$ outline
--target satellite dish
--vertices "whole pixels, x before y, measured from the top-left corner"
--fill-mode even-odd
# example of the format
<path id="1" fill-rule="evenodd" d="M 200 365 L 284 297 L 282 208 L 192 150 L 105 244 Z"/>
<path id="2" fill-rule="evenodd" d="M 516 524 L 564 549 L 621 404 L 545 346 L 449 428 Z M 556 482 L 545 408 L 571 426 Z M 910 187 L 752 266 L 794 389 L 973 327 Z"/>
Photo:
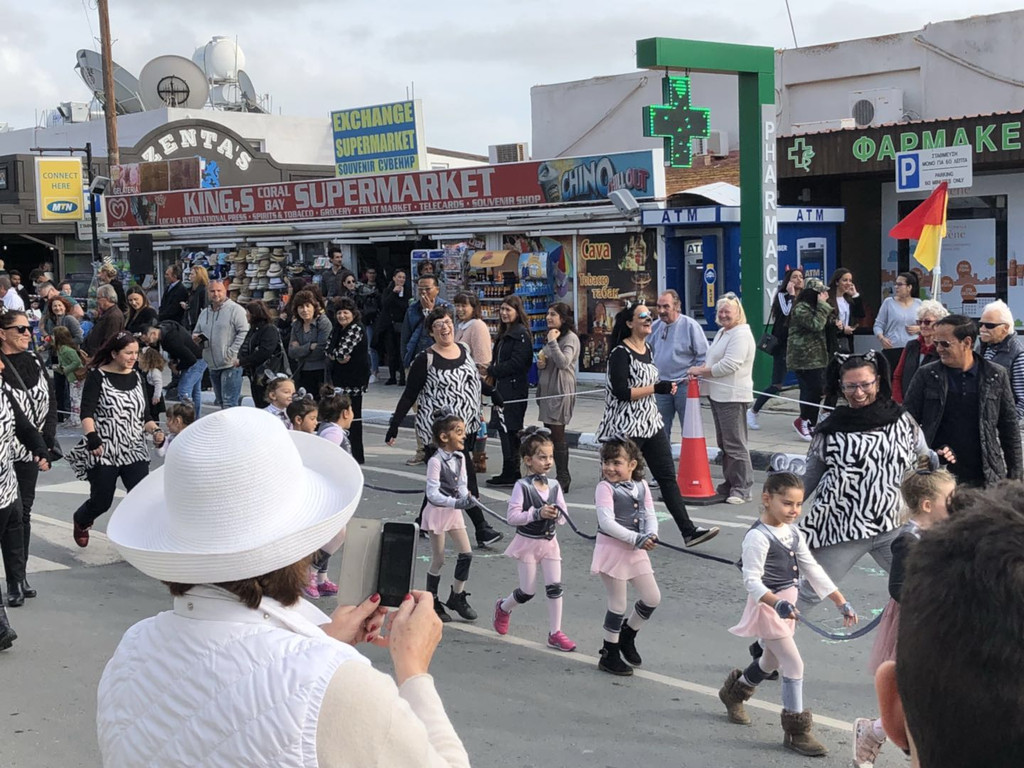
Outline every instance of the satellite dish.
<path id="1" fill-rule="evenodd" d="M 209 80 L 216 82 L 223 81 L 234 81 L 237 76 L 237 71 L 245 65 L 245 56 L 240 47 L 231 39 L 225 36 L 214 36 L 206 45 L 196 49 L 191 60 L 202 69 Z"/>
<path id="2" fill-rule="evenodd" d="M 139 94 L 140 88 L 137 78 L 115 62 L 113 65 L 114 93 L 117 114 L 129 114 L 145 111 L 145 106 Z M 98 101 L 105 106 L 105 97 L 102 72 L 102 59 L 99 53 L 86 49 L 78 51 L 76 68 L 85 83 L 93 92 Z"/>
<path id="3" fill-rule="evenodd" d="M 254 87 L 251 79 L 245 71 L 240 69 L 238 72 L 238 83 L 241 93 L 241 98 L 247 109 L 253 112 L 264 112 L 259 103 L 259 98 Z"/>
<path id="4" fill-rule="evenodd" d="M 241 101 L 241 93 L 238 84 L 234 83 L 224 83 L 213 85 L 210 90 L 210 100 L 212 104 L 220 106 L 227 105 L 238 105 Z"/>
<path id="5" fill-rule="evenodd" d="M 143 102 L 150 108 L 163 106 L 195 109 L 205 106 L 209 92 L 209 85 L 204 72 L 189 59 L 174 55 L 164 55 L 153 59 L 144 66 L 139 76 L 140 92 Z"/>

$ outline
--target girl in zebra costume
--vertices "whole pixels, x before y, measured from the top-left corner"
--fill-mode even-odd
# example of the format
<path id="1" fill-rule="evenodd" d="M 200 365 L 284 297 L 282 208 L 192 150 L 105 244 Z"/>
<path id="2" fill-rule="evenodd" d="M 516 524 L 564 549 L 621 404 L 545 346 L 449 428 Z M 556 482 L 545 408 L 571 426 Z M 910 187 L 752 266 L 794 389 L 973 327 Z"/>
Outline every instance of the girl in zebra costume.
<path id="1" fill-rule="evenodd" d="M 4 366 L 2 380 L 34 428 L 41 432 L 48 448 L 54 447 L 57 421 L 57 401 L 53 383 L 38 355 L 29 349 L 31 337 L 30 323 L 26 314 L 18 310 L 4 313 L 0 326 L 0 349 Z M 21 503 L 21 531 L 23 556 L 28 557 L 31 529 L 31 517 L 38 479 L 39 467 L 31 451 L 23 445 L 13 445 L 13 461 Z M 13 606 L 21 605 L 25 598 L 33 598 L 38 593 L 24 579 L 20 582 L 8 582 L 8 599 Z M 9 556 L 9 544 L 2 545 L 5 562 Z"/>
<path id="2" fill-rule="evenodd" d="M 139 343 L 129 331 L 120 331 L 97 350 L 85 382 L 82 398 L 81 418 L 84 437 L 66 456 L 77 477 L 90 483 L 90 497 L 74 513 L 73 537 L 78 546 L 85 547 L 89 541 L 89 531 L 96 519 L 110 508 L 119 478 L 128 492 L 149 473 L 149 451 L 145 438 L 147 433 L 153 437 L 154 445 L 159 448 L 164 443 L 164 435 L 150 415 L 149 403 L 142 375 L 135 367 L 139 352 Z"/>
<path id="3" fill-rule="evenodd" d="M 424 320 L 425 328 L 434 340 L 434 344 L 415 358 L 409 371 L 407 384 L 393 415 L 384 441 L 393 446 L 401 423 L 414 404 L 418 404 L 415 426 L 416 434 L 425 446 L 427 457 L 434 451 L 431 414 L 439 410 L 448 409 L 462 420 L 466 428 L 463 451 L 466 458 L 467 485 L 474 498 L 478 496 L 477 479 L 472 459 L 479 425 L 479 404 L 482 391 L 490 396 L 495 405 L 501 405 L 501 397 L 482 385 L 476 364 L 467 347 L 454 341 L 455 319 L 450 307 L 440 306 L 431 311 Z M 474 525 L 478 546 L 483 547 L 498 542 L 504 537 L 486 522 L 482 510 L 475 504 L 466 510 Z"/>

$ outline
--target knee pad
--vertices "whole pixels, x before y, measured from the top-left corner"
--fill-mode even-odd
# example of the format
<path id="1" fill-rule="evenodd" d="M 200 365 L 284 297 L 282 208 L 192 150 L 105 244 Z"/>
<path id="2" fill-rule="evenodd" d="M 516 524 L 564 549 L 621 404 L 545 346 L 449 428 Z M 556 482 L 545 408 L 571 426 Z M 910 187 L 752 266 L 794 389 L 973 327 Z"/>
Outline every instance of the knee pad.
<path id="1" fill-rule="evenodd" d="M 606 614 L 603 627 L 606 631 L 614 633 L 620 632 L 624 619 L 624 614 L 607 611 Z"/>
<path id="2" fill-rule="evenodd" d="M 513 592 L 513 597 L 516 602 L 520 604 L 524 604 L 530 601 L 534 596 L 534 594 L 523 592 L 520 588 L 515 588 Z"/>
<path id="3" fill-rule="evenodd" d="M 557 599 L 562 597 L 563 593 L 563 588 L 560 582 L 546 585 L 545 589 L 546 591 L 546 596 L 551 599 Z"/>
<path id="4" fill-rule="evenodd" d="M 639 617 L 645 620 L 649 620 L 656 608 L 656 606 L 649 606 L 641 600 L 637 600 L 634 605 L 634 609 Z"/>
<path id="5" fill-rule="evenodd" d="M 761 667 L 759 660 L 755 660 L 744 670 L 743 675 L 750 684 L 756 686 L 766 679 L 769 673 L 764 671 Z"/>
<path id="6" fill-rule="evenodd" d="M 460 581 L 467 581 L 473 556 L 471 553 L 460 553 L 457 557 L 454 573 L 455 580 Z"/>

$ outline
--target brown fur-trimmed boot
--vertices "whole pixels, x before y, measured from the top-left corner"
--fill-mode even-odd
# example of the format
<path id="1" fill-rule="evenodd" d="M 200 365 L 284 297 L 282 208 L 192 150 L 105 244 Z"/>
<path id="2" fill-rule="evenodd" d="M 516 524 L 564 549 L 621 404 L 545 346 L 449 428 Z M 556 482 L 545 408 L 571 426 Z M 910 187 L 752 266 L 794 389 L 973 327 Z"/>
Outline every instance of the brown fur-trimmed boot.
<path id="1" fill-rule="evenodd" d="M 812 722 L 812 715 L 809 709 L 799 713 L 783 710 L 781 714 L 781 724 L 785 733 L 783 746 L 804 756 L 818 757 L 826 755 L 828 751 L 826 747 L 817 740 L 811 732 Z"/>
<path id="2" fill-rule="evenodd" d="M 755 690 L 754 686 L 748 685 L 741 680 L 743 672 L 738 669 L 732 669 L 719 692 L 719 698 L 726 707 L 729 721 L 736 724 L 750 725 L 751 721 L 744 707 L 744 702 L 750 699 Z"/>

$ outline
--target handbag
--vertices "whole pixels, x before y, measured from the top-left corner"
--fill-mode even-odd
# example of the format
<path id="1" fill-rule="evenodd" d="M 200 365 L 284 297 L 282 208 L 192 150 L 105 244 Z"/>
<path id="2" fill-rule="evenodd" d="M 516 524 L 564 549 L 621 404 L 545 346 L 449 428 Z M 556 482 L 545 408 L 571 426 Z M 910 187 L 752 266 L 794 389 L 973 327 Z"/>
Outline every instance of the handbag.
<path id="1" fill-rule="evenodd" d="M 88 376 L 88 366 L 90 362 L 90 358 L 80 349 L 75 349 L 81 362 L 81 366 L 75 369 L 73 373 L 76 382 L 82 382 Z"/>
<path id="2" fill-rule="evenodd" d="M 780 339 L 768 330 L 769 323 L 766 322 L 761 336 L 757 344 L 758 349 L 769 355 L 774 355 L 780 347 Z"/>

